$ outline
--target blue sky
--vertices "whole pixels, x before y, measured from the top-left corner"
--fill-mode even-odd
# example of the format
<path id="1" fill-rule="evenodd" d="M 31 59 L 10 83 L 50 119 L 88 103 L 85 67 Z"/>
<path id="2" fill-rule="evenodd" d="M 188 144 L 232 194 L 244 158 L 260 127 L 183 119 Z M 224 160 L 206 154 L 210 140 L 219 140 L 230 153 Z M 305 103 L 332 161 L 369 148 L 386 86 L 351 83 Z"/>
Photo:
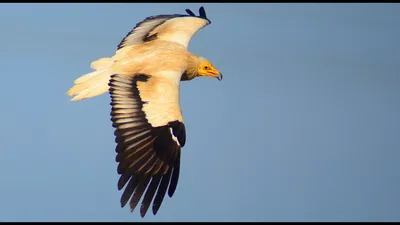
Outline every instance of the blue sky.
<path id="1" fill-rule="evenodd" d="M 2 86 L 0 93 L 2 97 L 0 157 L 0 174 L 2 187 L 0 193 L 0 221 L 398 221 L 400 208 L 400 119 L 400 62 L 400 6 L 395 4 L 161 4 L 3 4 L 0 8 L 0 53 Z M 119 42 L 135 24 L 150 15 L 181 13 L 188 7 L 195 12 L 203 5 L 212 24 L 198 32 L 190 44 L 189 50 L 208 59 L 225 75 L 222 82 L 207 78 L 199 78 L 183 84 L 181 88 L 181 104 L 187 131 L 187 142 L 183 150 L 180 180 L 174 197 L 165 199 L 156 217 L 149 212 L 144 219 L 140 218 L 138 209 L 130 213 L 128 208 L 119 208 L 121 192 L 117 190 L 117 180 L 114 137 L 109 114 L 109 94 L 71 104 L 65 93 L 77 77 L 90 71 L 90 63 L 98 58 L 112 56 Z"/>

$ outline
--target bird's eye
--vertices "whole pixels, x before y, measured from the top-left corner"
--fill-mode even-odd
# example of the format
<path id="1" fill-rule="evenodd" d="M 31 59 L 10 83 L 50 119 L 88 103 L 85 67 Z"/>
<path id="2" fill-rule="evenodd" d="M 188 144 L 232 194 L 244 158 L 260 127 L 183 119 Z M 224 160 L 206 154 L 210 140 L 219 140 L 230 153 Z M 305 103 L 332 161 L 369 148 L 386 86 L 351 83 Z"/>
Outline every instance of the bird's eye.
<path id="1" fill-rule="evenodd" d="M 205 66 L 204 69 L 208 70 L 210 68 L 207 66 Z"/>

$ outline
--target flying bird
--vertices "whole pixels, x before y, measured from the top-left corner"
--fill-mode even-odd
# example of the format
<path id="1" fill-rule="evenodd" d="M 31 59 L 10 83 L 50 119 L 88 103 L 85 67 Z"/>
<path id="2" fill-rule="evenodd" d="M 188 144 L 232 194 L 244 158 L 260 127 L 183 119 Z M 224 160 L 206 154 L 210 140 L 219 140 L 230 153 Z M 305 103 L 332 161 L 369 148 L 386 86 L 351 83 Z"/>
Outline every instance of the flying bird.
<path id="1" fill-rule="evenodd" d="M 198 17 L 191 10 L 186 9 L 187 15 L 177 14 L 150 16 L 138 23 L 121 41 L 114 55 L 110 58 L 101 58 L 91 63 L 91 67 L 94 71 L 81 76 L 74 81 L 74 86 L 66 93 L 72 97 L 71 101 L 77 101 L 101 95 L 107 92 L 111 95 L 111 119 L 115 132 L 117 172 L 120 176 L 118 183 L 118 190 L 125 188 L 120 199 L 122 209 L 129 202 L 131 212 L 135 209 L 141 198 L 143 199 L 140 208 L 141 217 L 145 216 L 152 202 L 152 212 L 156 215 L 167 192 L 171 198 L 177 188 L 180 168 L 181 149 L 186 143 L 186 131 L 179 101 L 180 81 L 187 81 L 202 76 L 215 78 L 221 81 L 222 75 L 211 62 L 204 58 L 188 51 L 188 46 L 192 38 L 198 31 L 211 23 L 207 17 L 204 8 L 200 7 Z"/>

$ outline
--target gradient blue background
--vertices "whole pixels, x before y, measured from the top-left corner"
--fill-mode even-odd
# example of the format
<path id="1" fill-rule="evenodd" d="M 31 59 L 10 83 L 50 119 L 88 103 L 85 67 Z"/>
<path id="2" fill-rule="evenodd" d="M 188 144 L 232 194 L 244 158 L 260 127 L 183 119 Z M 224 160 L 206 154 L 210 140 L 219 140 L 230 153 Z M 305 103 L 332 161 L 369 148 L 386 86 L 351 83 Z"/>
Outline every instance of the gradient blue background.
<path id="1" fill-rule="evenodd" d="M 1 4 L 0 11 L 1 112 L 0 171 L 1 182 L 0 201 L 0 221 L 391 221 L 400 220 L 400 119 L 400 27 L 400 4 L 155 4 L 148 4 Z M 109 115 L 109 94 L 71 104 L 65 93 L 77 77 L 90 71 L 90 61 L 113 55 L 119 42 L 135 24 L 150 15 L 180 13 L 189 7 L 195 12 L 202 5 L 213 23 L 197 33 L 190 45 L 190 50 L 211 60 L 224 73 L 224 80 L 201 78 L 183 84 L 181 88 L 181 100 L 187 131 L 187 143 L 183 151 L 180 181 L 174 197 L 165 199 L 157 217 L 149 213 L 143 220 L 137 209 L 131 214 L 128 208 L 120 208 L 114 148 L 114 138 Z"/>

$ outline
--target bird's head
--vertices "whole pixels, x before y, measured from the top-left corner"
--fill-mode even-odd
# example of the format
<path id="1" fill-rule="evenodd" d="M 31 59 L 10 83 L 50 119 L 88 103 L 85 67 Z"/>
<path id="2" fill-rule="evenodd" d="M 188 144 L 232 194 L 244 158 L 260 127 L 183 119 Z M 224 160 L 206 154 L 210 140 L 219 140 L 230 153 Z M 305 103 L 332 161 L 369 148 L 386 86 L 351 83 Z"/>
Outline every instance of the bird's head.
<path id="1" fill-rule="evenodd" d="M 200 57 L 197 72 L 197 76 L 206 76 L 216 78 L 219 80 L 222 80 L 223 76 L 212 64 L 212 63 L 207 60 L 204 58 Z"/>

